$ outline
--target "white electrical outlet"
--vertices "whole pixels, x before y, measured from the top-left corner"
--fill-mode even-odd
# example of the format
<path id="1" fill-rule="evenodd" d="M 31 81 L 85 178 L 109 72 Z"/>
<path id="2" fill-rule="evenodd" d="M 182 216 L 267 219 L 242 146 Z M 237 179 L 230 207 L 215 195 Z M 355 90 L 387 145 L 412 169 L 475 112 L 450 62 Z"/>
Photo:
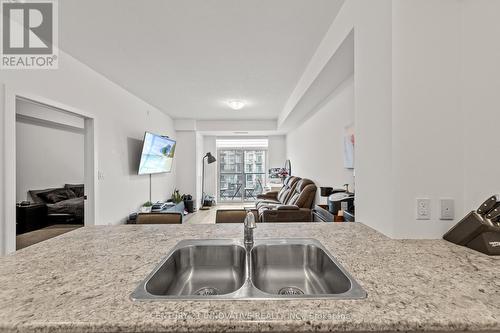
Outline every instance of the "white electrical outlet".
<path id="1" fill-rule="evenodd" d="M 454 203 L 454 199 L 448 198 L 444 198 L 440 199 L 440 211 L 441 211 L 440 215 L 440 219 L 443 220 L 453 220 L 455 217 Z"/>
<path id="2" fill-rule="evenodd" d="M 417 220 L 430 220 L 431 218 L 431 200 L 427 198 L 418 198 L 416 199 L 417 205 L 417 212 L 416 217 L 417 215 Z"/>

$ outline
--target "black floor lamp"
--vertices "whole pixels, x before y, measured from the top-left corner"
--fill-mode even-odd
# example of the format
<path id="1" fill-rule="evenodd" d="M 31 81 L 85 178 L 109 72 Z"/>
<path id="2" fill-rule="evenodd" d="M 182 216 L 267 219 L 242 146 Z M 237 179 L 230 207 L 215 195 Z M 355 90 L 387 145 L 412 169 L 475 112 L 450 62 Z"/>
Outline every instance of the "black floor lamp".
<path id="1" fill-rule="evenodd" d="M 205 158 L 207 158 L 207 164 L 215 163 L 216 159 L 211 153 L 212 152 L 207 152 L 205 156 L 202 159 L 202 193 L 201 204 L 200 209 L 204 209 L 204 203 L 205 195 L 204 188 L 205 166 Z"/>

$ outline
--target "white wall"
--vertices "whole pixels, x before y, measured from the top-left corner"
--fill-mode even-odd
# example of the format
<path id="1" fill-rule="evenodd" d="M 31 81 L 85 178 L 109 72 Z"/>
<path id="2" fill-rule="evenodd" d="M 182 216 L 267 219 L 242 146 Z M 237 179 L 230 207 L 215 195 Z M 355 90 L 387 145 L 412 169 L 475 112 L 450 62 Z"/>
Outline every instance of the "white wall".
<path id="1" fill-rule="evenodd" d="M 464 113 L 464 137 L 465 150 L 464 159 L 465 163 L 464 210 L 468 211 L 478 206 L 485 198 L 494 193 L 500 193 L 500 161 L 497 153 L 500 152 L 500 142 L 498 134 L 498 125 L 500 121 L 500 45 L 499 41 L 500 31 L 500 21 L 498 15 L 500 11 L 500 0 L 468 0 L 463 2 L 462 16 L 463 28 L 463 38 L 461 44 L 463 78 L 462 82 L 461 93 L 462 108 Z"/>
<path id="2" fill-rule="evenodd" d="M 176 173 L 177 180 L 176 185 L 181 194 L 191 194 L 197 202 L 197 176 L 196 178 L 197 170 L 197 135 L 195 131 L 177 131 L 177 142 L 175 159 L 178 167 Z"/>
<path id="3" fill-rule="evenodd" d="M 292 163 L 292 174 L 313 180 L 318 187 L 322 186 L 341 187 L 347 182 L 354 190 L 353 170 L 344 168 L 344 128 L 354 122 L 354 84 L 352 76 L 337 88 L 321 108 L 302 124 L 287 135 L 287 155 Z M 325 199 L 321 199 L 319 189 L 316 198 L 317 203 L 325 203 Z"/>
<path id="4" fill-rule="evenodd" d="M 462 3 L 454 0 L 411 0 L 413 1 L 393 1 L 393 126 L 394 194 L 394 211 L 398 224 L 394 236 L 401 238 L 436 238 L 441 236 L 458 221 L 441 221 L 439 214 L 439 198 L 454 198 L 457 217 L 463 217 L 464 163 L 463 116 L 460 105 L 460 89 L 461 73 L 460 66 L 461 12 Z M 432 199 L 431 220 L 427 221 L 416 220 L 416 200 L 420 197 Z"/>
<path id="5" fill-rule="evenodd" d="M 297 103 L 314 83 L 325 67 L 354 30 L 354 81 L 356 140 L 356 219 L 390 236 L 394 234 L 396 222 L 392 215 L 393 206 L 392 177 L 393 166 L 392 157 L 392 61 L 392 0 L 369 1 L 361 0 L 350 0 L 345 2 L 290 97 L 286 105 Z M 292 108 L 288 108 L 280 116 L 280 121 L 289 116 L 287 112 Z M 292 159 L 292 170 L 296 163 Z M 323 163 L 323 157 L 316 162 Z M 287 151 L 291 148 L 288 144 Z"/>
<path id="6" fill-rule="evenodd" d="M 84 135 L 83 130 L 72 129 L 59 126 L 53 126 L 33 121 L 20 117 L 16 123 L 16 168 L 16 201 L 28 200 L 27 191 L 64 186 L 65 183 L 76 184 L 84 184 Z"/>
<path id="7" fill-rule="evenodd" d="M 267 168 L 280 168 L 284 167 L 285 162 L 287 158 L 286 151 L 286 135 L 272 135 L 268 137 L 268 156 L 267 160 L 268 163 Z"/>
<path id="8" fill-rule="evenodd" d="M 356 150 L 356 167 L 357 219 L 395 238 L 439 238 L 468 211 L 474 208 L 489 195 L 500 192 L 500 182 L 496 166 L 500 162 L 494 153 L 500 146 L 495 125 L 500 120 L 498 92 L 500 88 L 498 59 L 500 54 L 500 45 L 495 42 L 500 31 L 500 24 L 496 15 L 500 9 L 500 3 L 494 0 L 438 1 L 429 0 L 379 1 L 370 8 L 371 2 L 353 0 L 346 3 L 324 40 L 324 48 L 316 59 L 327 59 L 327 48 L 336 45 L 337 38 L 354 20 L 355 48 L 355 104 L 357 141 Z M 456 221 L 440 221 L 439 216 L 439 198 L 455 198 Z M 416 221 L 416 197 L 429 197 L 432 201 L 430 221 Z"/>
<path id="9" fill-rule="evenodd" d="M 394 236 L 413 238 L 438 238 L 469 211 L 476 208 L 487 197 L 495 193 L 500 193 L 500 182 L 497 166 L 500 160 L 493 152 L 500 150 L 496 124 L 500 121 L 500 99 L 498 93 L 500 86 L 500 46 L 496 41 L 500 32 L 498 17 L 500 3 L 494 0 L 466 1 L 443 0 L 438 2 L 430 0 L 393 1 L 393 122 L 394 152 L 396 185 L 395 213 L 401 224 Z M 415 197 L 428 197 L 432 199 L 432 217 L 430 221 L 415 221 Z M 455 198 L 456 221 L 439 221 L 439 198 Z M 425 20 L 425 25 L 419 24 Z"/>
<path id="10" fill-rule="evenodd" d="M 496 95 L 498 88 L 488 77 L 488 70 L 497 65 L 498 45 L 492 42 L 499 28 L 492 13 L 499 6 L 487 1 L 483 2 L 446 0 L 437 2 L 432 0 L 382 1 L 373 2 L 353 0 L 346 2 L 321 44 L 294 92 L 306 92 L 338 49 L 349 32 L 354 29 L 354 74 L 355 118 L 357 139 L 356 146 L 356 219 L 390 236 L 398 238 L 439 238 L 455 221 L 440 221 L 438 214 L 438 198 L 455 198 L 457 218 L 464 214 L 464 188 L 470 187 L 474 191 L 486 193 L 499 184 L 491 181 L 495 172 L 493 167 L 484 174 L 482 165 L 474 162 L 474 150 L 485 139 L 490 143 L 481 147 L 482 156 L 487 156 L 487 150 L 498 148 L 497 140 L 492 140 L 491 134 L 475 134 L 482 129 L 480 120 L 472 120 L 473 130 L 463 137 L 469 122 L 476 115 L 478 98 L 487 90 L 491 95 L 481 111 L 485 117 L 475 119 L 495 119 L 494 110 L 498 110 Z M 416 221 L 416 197 L 429 197 L 432 201 L 432 219 L 428 221 Z M 485 63 L 481 73 L 473 81 L 476 63 Z M 463 111 L 462 98 L 472 103 Z M 465 139 L 473 143 L 464 153 Z M 484 53 L 489 52 L 487 61 L 483 62 Z M 471 182 L 466 177 L 477 178 Z M 481 183 L 486 190 L 479 190 Z M 483 15 L 489 18 L 482 22 Z M 489 133 L 494 133 L 493 124 Z M 467 135 L 476 139 L 468 140 Z M 476 84 L 483 81 L 483 86 Z"/>
<path id="11" fill-rule="evenodd" d="M 175 137 L 175 132 L 171 118 L 65 53 L 59 52 L 59 70 L 47 70 L 1 71 L 0 84 L 4 84 L 7 92 L 16 91 L 45 98 L 83 111 L 95 116 L 98 168 L 102 176 L 97 185 L 96 194 L 98 206 L 96 216 L 96 224 L 115 224 L 124 222 L 128 214 L 136 209 L 148 199 L 149 187 L 149 180 L 147 176 L 137 176 L 137 167 L 144 130 Z M 175 177 L 176 163 L 174 162 L 173 173 L 153 175 L 153 200 L 167 199 L 175 185 Z M 14 109 L 3 110 L 0 126 L 6 145 L 10 147 L 14 144 L 15 136 L 9 128 L 15 127 Z M 9 203 L 9 216 L 2 217 L 1 224 L 14 223 L 12 214 L 14 206 Z M 0 161 L 3 166 L 8 166 L 6 155 L 10 153 L 5 149 Z M 15 188 L 4 195 L 15 202 Z M 12 238 L 6 246 L 12 248 Z M 6 105 L 4 101 L 0 101 L 2 108 Z"/>
<path id="12" fill-rule="evenodd" d="M 195 207 L 200 208 L 202 195 L 201 191 L 202 173 L 202 159 L 207 152 L 211 152 L 217 159 L 216 142 L 216 136 L 205 136 L 195 131 L 177 131 L 177 141 L 176 158 L 178 167 L 176 175 L 177 179 L 177 186 L 181 193 L 188 193 L 192 195 L 195 203 Z M 205 158 L 205 194 L 217 196 L 216 195 L 217 162 L 208 165 Z"/>
<path id="13" fill-rule="evenodd" d="M 393 183 L 392 130 L 392 109 L 391 105 L 392 91 L 391 81 L 392 67 L 391 41 L 392 33 L 392 1 L 386 0 L 372 1 L 356 0 L 345 3 L 350 5 L 349 10 L 354 18 L 355 50 L 355 68 L 354 72 L 355 92 L 356 158 L 356 219 L 392 237 L 398 223 L 392 213 L 393 205 L 392 191 Z M 346 15 L 344 19 L 350 17 Z"/>

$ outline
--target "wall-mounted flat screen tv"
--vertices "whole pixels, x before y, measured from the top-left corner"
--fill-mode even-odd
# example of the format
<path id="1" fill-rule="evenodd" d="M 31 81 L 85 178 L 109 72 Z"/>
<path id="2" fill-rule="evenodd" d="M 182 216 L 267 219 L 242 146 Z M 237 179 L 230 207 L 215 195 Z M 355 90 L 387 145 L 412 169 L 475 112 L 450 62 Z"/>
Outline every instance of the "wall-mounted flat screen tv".
<path id="1" fill-rule="evenodd" d="M 176 141 L 168 137 L 146 132 L 144 138 L 143 146 L 138 173 L 141 175 L 144 174 L 171 172 L 176 146 Z"/>

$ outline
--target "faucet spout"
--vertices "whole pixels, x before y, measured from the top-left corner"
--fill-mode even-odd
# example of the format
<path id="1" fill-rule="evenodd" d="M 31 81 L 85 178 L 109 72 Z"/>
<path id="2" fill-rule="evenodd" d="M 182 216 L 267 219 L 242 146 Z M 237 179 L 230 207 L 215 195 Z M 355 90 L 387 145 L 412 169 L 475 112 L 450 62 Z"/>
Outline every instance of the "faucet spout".
<path id="1" fill-rule="evenodd" d="M 256 227 L 255 216 L 251 211 L 249 211 L 246 216 L 244 222 L 244 243 L 246 247 L 252 248 L 254 243 L 253 231 Z"/>

